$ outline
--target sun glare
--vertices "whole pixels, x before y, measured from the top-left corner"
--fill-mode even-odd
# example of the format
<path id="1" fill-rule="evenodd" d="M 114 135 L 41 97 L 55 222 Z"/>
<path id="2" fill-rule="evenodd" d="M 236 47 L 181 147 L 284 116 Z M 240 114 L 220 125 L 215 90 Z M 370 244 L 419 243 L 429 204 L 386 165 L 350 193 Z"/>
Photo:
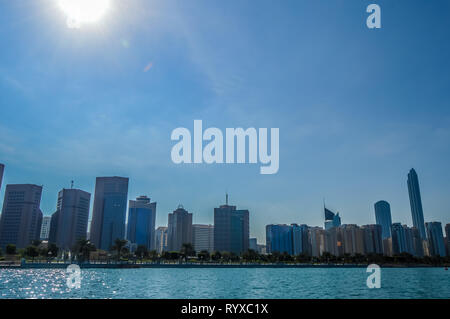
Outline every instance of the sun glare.
<path id="1" fill-rule="evenodd" d="M 58 4 L 61 9 L 67 16 L 67 22 L 68 26 L 74 28 L 78 28 L 85 24 L 97 22 L 106 12 L 110 6 L 110 0 L 58 0 Z"/>

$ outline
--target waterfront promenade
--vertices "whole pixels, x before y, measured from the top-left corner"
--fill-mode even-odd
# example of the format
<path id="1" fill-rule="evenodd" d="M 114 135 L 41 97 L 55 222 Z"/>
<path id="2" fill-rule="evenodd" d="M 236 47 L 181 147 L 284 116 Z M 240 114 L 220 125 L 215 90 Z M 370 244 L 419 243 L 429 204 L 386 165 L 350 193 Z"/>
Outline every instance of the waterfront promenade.
<path id="1" fill-rule="evenodd" d="M 183 262 L 157 262 L 123 261 L 111 261 L 107 262 L 101 261 L 81 262 L 79 263 L 75 261 L 71 262 L 66 261 L 54 262 L 37 262 L 24 261 L 20 262 L 0 263 L 0 269 L 64 269 L 72 264 L 76 264 L 83 268 L 127 269 L 144 268 L 365 268 L 369 264 L 344 263 L 340 264 L 336 263 L 237 263 Z M 448 265 L 411 264 L 381 264 L 380 267 L 387 268 L 397 268 L 438 267 L 448 267 Z"/>

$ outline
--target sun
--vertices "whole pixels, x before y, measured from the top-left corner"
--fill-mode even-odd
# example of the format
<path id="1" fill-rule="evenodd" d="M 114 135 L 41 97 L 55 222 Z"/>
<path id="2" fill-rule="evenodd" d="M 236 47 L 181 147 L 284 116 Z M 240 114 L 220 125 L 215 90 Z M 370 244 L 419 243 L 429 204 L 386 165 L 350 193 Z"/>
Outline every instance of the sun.
<path id="1" fill-rule="evenodd" d="M 57 0 L 58 4 L 61 9 L 67 16 L 67 22 L 68 26 L 74 28 L 78 28 L 82 25 L 96 22 L 101 19 L 108 10 L 110 6 L 110 0 Z"/>

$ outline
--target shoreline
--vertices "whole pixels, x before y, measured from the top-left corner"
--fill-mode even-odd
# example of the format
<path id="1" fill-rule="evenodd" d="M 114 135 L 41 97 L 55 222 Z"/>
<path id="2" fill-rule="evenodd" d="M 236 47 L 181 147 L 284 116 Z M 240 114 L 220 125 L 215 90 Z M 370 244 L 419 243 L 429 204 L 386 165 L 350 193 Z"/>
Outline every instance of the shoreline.
<path id="1" fill-rule="evenodd" d="M 84 269 L 130 269 L 153 268 L 218 268 L 222 269 L 251 268 L 367 268 L 370 264 L 256 264 L 249 263 L 245 264 L 231 264 L 185 263 L 113 263 L 36 263 L 30 263 L 14 264 L 0 264 L 0 269 L 66 269 L 70 264 L 75 264 Z M 448 268 L 448 265 L 411 264 L 380 264 L 380 268 Z"/>

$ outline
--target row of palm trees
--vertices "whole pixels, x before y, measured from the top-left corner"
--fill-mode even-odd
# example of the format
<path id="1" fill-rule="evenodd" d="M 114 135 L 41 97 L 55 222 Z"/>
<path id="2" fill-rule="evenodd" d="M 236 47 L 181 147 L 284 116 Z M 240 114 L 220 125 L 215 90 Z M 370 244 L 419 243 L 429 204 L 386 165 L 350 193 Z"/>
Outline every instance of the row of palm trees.
<path id="1" fill-rule="evenodd" d="M 183 261 L 217 263 L 239 263 L 243 262 L 252 263 L 315 263 L 338 264 L 368 264 L 372 263 L 381 264 L 422 264 L 437 265 L 450 264 L 450 257 L 439 257 L 439 256 L 419 258 L 406 253 L 394 256 L 386 256 L 378 254 L 370 254 L 366 255 L 358 254 L 353 255 L 347 254 L 340 256 L 335 256 L 327 252 L 323 253 L 321 257 L 315 257 L 304 254 L 294 256 L 287 253 L 274 252 L 270 254 L 261 254 L 251 249 L 242 253 L 239 255 L 232 252 L 222 252 L 216 251 L 211 253 L 205 250 L 196 253 L 191 244 L 187 243 L 183 244 L 180 251 L 165 251 L 159 254 L 156 250 L 148 250 L 146 246 L 142 245 L 137 246 L 136 250 L 132 253 L 126 246 L 128 241 L 121 239 L 116 239 L 108 255 L 108 260 L 113 259 L 120 261 L 139 261 L 166 262 Z M 58 254 L 58 247 L 54 244 L 50 243 L 46 246 L 42 246 L 40 241 L 34 241 L 31 245 L 19 251 L 20 256 L 34 259 L 38 257 L 45 257 L 43 258 L 56 257 Z M 85 262 L 90 260 L 91 252 L 97 251 L 96 247 L 88 240 L 80 239 L 71 251 L 72 258 L 80 262 Z M 7 254 L 12 254 L 16 253 L 14 244 L 6 247 Z"/>
<path id="2" fill-rule="evenodd" d="M 386 256 L 379 254 L 370 254 L 366 255 L 358 254 L 353 255 L 347 254 L 340 256 L 335 256 L 327 252 L 323 253 L 321 257 L 315 257 L 304 254 L 294 256 L 287 253 L 274 252 L 271 254 L 261 254 L 251 249 L 242 253 L 239 255 L 232 252 L 222 252 L 216 251 L 211 253 L 205 250 L 196 253 L 191 244 L 187 243 L 183 244 L 180 251 L 165 251 L 159 254 L 156 250 L 149 250 L 143 245 L 139 245 L 133 254 L 125 246 L 127 241 L 117 239 L 112 249 L 116 253 L 115 256 L 118 260 L 149 260 L 154 262 L 169 261 L 183 261 L 223 263 L 221 262 L 234 263 L 246 262 L 257 263 L 315 263 L 338 264 L 368 264 L 372 263 L 381 264 L 424 264 L 435 265 L 450 264 L 450 257 L 438 257 L 440 256 L 418 258 L 406 253 L 394 256 Z M 86 241 L 82 241 L 81 244 L 86 244 Z"/>

